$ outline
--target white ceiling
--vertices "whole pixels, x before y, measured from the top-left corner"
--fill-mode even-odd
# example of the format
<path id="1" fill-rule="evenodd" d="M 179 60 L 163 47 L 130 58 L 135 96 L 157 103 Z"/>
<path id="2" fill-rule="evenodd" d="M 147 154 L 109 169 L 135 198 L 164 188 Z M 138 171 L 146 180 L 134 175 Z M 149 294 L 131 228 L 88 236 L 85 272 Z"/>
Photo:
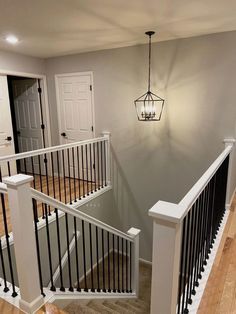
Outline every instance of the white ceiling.
<path id="1" fill-rule="evenodd" d="M 157 34 L 152 41 L 162 41 L 171 39 L 188 37 L 212 33 L 234 30 L 236 29 L 236 0 L 124 0 L 0 0 L 0 49 L 9 50 L 37 57 L 49 57 L 110 48 L 134 45 L 147 42 L 144 32 L 148 30 L 156 30 Z M 20 42 L 13 47 L 4 40 L 7 34 L 13 34 L 19 37 Z"/>

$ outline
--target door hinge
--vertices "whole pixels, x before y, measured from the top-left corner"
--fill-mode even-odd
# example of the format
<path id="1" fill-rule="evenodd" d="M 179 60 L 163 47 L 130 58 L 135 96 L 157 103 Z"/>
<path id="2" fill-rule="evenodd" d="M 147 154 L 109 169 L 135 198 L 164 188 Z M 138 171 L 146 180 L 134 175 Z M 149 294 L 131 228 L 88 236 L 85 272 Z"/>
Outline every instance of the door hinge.
<path id="1" fill-rule="evenodd" d="M 94 131 L 94 127 L 92 125 L 91 127 L 91 131 L 93 132 Z"/>
<path id="2" fill-rule="evenodd" d="M 45 128 L 45 124 L 41 124 L 41 129 L 44 130 Z"/>
<path id="3" fill-rule="evenodd" d="M 92 91 L 92 85 L 90 85 L 90 91 Z"/>
<path id="4" fill-rule="evenodd" d="M 38 93 L 40 93 L 41 95 L 42 91 L 41 87 L 40 86 L 38 89 Z"/>

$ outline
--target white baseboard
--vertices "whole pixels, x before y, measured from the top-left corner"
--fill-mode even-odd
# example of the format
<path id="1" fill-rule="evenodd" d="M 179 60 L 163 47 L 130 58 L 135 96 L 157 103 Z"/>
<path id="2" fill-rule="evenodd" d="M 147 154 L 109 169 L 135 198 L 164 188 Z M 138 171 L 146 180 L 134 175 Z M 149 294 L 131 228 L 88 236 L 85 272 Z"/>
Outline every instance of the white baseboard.
<path id="1" fill-rule="evenodd" d="M 229 203 L 227 204 L 226 205 L 226 210 L 230 210 L 232 203 L 236 192 L 236 188 L 235 186 L 234 192 L 233 192 Z"/>

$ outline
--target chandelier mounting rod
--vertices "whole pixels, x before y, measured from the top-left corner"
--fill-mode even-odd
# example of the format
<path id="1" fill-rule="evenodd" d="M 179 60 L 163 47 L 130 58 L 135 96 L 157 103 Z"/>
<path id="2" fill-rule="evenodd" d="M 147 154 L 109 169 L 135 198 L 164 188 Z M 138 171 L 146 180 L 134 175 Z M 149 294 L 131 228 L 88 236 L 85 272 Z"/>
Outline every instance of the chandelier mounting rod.
<path id="1" fill-rule="evenodd" d="M 151 70 L 151 36 L 155 34 L 155 32 L 153 31 L 148 31 L 144 33 L 149 36 L 149 63 L 148 78 L 148 92 L 150 92 L 150 86 Z"/>

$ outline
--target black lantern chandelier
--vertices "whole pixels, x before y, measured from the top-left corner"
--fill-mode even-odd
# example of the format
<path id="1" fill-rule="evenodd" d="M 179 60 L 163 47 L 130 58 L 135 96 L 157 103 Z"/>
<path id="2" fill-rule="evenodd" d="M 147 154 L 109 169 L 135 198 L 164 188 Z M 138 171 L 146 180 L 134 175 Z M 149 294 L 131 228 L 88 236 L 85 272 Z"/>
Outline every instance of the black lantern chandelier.
<path id="1" fill-rule="evenodd" d="M 161 98 L 155 94 L 150 91 L 150 87 L 151 67 L 151 36 L 155 34 L 155 32 L 153 31 L 149 31 L 145 33 L 145 34 L 149 36 L 149 60 L 148 81 L 148 91 L 144 94 L 134 101 L 137 113 L 138 119 L 138 120 L 143 121 L 160 121 L 163 109 L 164 103 L 164 99 Z"/>

